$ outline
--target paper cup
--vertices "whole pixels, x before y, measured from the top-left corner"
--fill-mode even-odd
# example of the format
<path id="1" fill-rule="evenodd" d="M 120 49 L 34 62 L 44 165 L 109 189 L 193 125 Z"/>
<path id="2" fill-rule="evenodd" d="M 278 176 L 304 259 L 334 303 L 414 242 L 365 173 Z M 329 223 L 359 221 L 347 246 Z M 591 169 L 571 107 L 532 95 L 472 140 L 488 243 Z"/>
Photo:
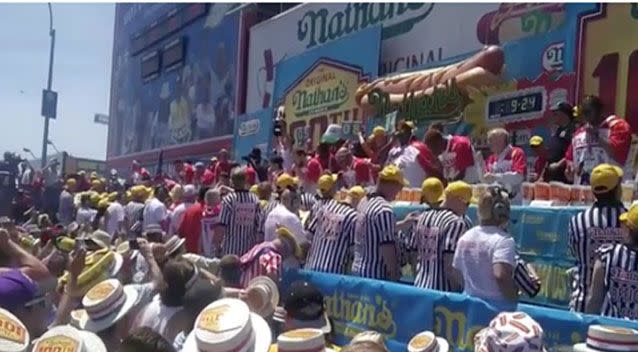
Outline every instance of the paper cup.
<path id="1" fill-rule="evenodd" d="M 529 205 L 534 198 L 534 187 L 532 183 L 528 182 L 523 182 L 522 187 L 523 204 L 525 205 Z"/>
<path id="2" fill-rule="evenodd" d="M 551 191 L 550 184 L 543 182 L 536 182 L 538 183 L 534 183 L 534 199 L 537 200 L 551 200 L 550 195 Z"/>

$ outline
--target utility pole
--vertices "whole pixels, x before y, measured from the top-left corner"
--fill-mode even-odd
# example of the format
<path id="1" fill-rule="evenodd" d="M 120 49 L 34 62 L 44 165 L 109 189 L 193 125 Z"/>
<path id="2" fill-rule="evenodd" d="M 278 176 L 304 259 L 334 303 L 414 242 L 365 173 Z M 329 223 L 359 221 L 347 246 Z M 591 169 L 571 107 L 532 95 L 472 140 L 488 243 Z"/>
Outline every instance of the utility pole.
<path id="1" fill-rule="evenodd" d="M 55 38 L 55 29 L 53 28 L 52 9 L 51 3 L 48 3 L 49 14 L 50 22 L 50 29 L 49 34 L 51 38 L 48 74 L 47 90 L 51 92 L 54 56 Z M 42 145 L 42 149 L 41 168 L 45 168 L 47 161 L 47 148 L 48 144 L 49 124 L 49 116 L 44 116 L 45 121 Z"/>

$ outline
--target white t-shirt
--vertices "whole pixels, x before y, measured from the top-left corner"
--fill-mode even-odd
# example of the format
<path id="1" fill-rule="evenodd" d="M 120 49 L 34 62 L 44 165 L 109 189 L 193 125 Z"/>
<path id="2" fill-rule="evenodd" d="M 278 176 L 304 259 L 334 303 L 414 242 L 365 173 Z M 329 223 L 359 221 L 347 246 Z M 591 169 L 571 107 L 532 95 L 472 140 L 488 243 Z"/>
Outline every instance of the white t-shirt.
<path id="1" fill-rule="evenodd" d="M 165 205 L 160 201 L 156 198 L 153 198 L 146 203 L 143 213 L 143 228 L 146 229 L 150 225 L 160 225 L 166 218 L 167 214 L 167 210 Z"/>
<path id="2" fill-rule="evenodd" d="M 124 220 L 125 216 L 125 211 L 123 205 L 118 202 L 112 202 L 108 207 L 106 211 L 107 215 L 108 221 L 106 225 L 106 231 L 112 236 L 114 236 L 118 228 L 118 224 Z"/>
<path id="3" fill-rule="evenodd" d="M 193 203 L 189 202 L 187 203 L 182 203 L 177 206 L 172 213 L 171 218 L 169 231 L 169 235 L 173 235 L 177 233 L 185 212 Z"/>
<path id="4" fill-rule="evenodd" d="M 80 225 L 91 225 L 94 220 L 96 215 L 97 215 L 97 210 L 94 209 L 81 207 L 82 208 L 79 208 L 76 214 L 76 222 Z"/>
<path id="5" fill-rule="evenodd" d="M 410 187 L 416 188 L 420 188 L 423 181 L 426 179 L 427 175 L 425 171 L 417 161 L 419 156 L 420 152 L 417 148 L 411 145 L 399 146 L 391 149 L 388 156 L 389 164 L 393 164 L 402 170 L 405 179 L 410 183 Z"/>
<path id="6" fill-rule="evenodd" d="M 452 265 L 462 273 L 464 281 L 464 290 L 467 294 L 484 299 L 502 301 L 506 300 L 500 290 L 493 272 L 493 265 L 497 263 L 505 263 L 515 267 L 515 241 L 510 235 L 498 227 L 492 226 L 476 226 L 465 233 L 458 242 Z"/>
<path id="7" fill-rule="evenodd" d="M 278 204 L 268 215 L 264 225 L 265 241 L 273 241 L 277 236 L 276 234 L 277 224 L 288 228 L 298 241 L 303 242 L 307 242 L 302 223 L 299 217 L 294 214 L 281 204 Z"/>

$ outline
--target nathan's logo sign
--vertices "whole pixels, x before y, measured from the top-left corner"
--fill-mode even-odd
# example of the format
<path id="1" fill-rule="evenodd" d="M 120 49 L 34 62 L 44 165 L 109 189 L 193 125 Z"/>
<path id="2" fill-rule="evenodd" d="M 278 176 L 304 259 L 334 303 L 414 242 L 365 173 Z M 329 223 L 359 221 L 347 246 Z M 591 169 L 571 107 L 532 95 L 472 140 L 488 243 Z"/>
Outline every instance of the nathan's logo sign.
<path id="1" fill-rule="evenodd" d="M 348 3 L 342 11 L 331 12 L 326 8 L 322 8 L 316 11 L 307 11 L 298 22 L 297 31 L 298 40 L 306 43 L 307 49 L 327 42 L 366 28 L 381 24 L 383 25 L 382 36 L 383 40 L 409 32 L 417 23 L 425 19 L 432 11 L 436 4 L 416 3 Z"/>
<path id="2" fill-rule="evenodd" d="M 466 106 L 470 103 L 470 99 L 460 90 L 454 78 L 444 84 L 442 88 L 435 88 L 431 94 L 417 94 L 413 91 L 404 93 L 400 102 L 391 102 L 390 95 L 377 88 L 368 93 L 368 99 L 374 110 L 377 117 L 385 116 L 390 113 L 396 111 L 398 112 L 398 117 L 418 121 L 448 121 L 460 118 Z"/>
<path id="3" fill-rule="evenodd" d="M 333 123 L 348 125 L 361 123 L 362 115 L 354 99 L 354 95 L 359 85 L 368 81 L 368 77 L 363 75 L 360 68 L 350 66 L 323 59 L 318 61 L 285 91 L 283 104 L 286 112 L 286 120 L 289 130 L 298 145 L 303 145 L 306 140 L 310 138 L 314 144 L 318 143 L 321 133 L 326 130 L 328 125 Z M 348 129 L 344 125 L 344 131 Z"/>

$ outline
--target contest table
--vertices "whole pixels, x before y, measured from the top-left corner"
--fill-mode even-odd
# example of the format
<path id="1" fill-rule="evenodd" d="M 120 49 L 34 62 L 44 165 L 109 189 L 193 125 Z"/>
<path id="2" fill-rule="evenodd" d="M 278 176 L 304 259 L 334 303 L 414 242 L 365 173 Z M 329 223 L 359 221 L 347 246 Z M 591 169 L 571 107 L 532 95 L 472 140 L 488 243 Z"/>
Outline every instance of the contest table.
<path id="1" fill-rule="evenodd" d="M 571 291 L 571 277 L 568 270 L 575 266 L 575 259 L 570 255 L 568 247 L 568 225 L 571 217 L 586 208 L 582 207 L 550 207 L 512 206 L 510 227 L 509 231 L 516 241 L 518 250 L 522 258 L 532 265 L 540 277 L 542 282 L 541 290 L 536 297 L 521 297 L 522 301 L 558 308 L 567 308 Z M 397 202 L 392 206 L 398 219 L 403 219 L 409 212 L 425 210 L 427 206 L 401 202 Z M 478 223 L 476 211 L 476 206 L 471 206 L 467 213 L 474 223 Z"/>

